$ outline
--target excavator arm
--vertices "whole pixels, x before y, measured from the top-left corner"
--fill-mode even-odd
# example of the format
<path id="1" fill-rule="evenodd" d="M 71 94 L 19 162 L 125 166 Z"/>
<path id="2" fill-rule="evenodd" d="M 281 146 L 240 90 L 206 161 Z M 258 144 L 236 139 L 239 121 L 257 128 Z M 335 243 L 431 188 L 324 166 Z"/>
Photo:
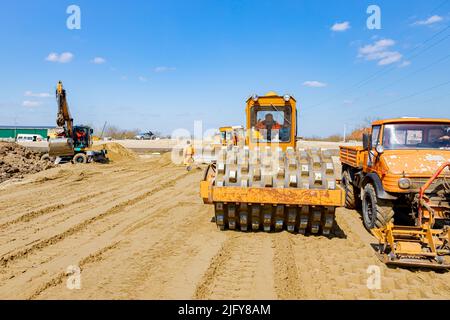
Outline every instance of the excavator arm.
<path id="1" fill-rule="evenodd" d="M 57 85 L 56 92 L 56 96 L 58 108 L 57 114 L 56 121 L 57 126 L 64 129 L 64 135 L 49 140 L 49 155 L 58 157 L 65 156 L 74 156 L 74 148 L 73 135 L 74 131 L 73 122 L 73 118 L 71 117 L 66 97 L 66 92 L 64 89 L 61 81 L 59 81 Z"/>
<path id="2" fill-rule="evenodd" d="M 57 120 L 56 122 L 58 127 L 64 127 L 65 130 L 68 138 L 73 136 L 73 119 L 71 116 L 66 97 L 66 92 L 61 81 L 59 81 L 57 85 L 56 93 L 56 97 L 58 106 Z"/>

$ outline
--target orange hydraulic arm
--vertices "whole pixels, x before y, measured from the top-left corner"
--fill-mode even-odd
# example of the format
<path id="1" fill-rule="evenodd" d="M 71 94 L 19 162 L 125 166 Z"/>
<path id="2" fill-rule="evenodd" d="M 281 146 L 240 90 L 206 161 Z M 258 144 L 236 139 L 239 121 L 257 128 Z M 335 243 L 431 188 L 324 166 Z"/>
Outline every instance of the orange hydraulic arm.
<path id="1" fill-rule="evenodd" d="M 73 137 L 73 118 L 71 117 L 69 109 L 66 98 L 66 92 L 60 80 L 57 85 L 56 93 L 56 97 L 58 106 L 57 121 L 57 125 L 60 127 L 65 127 L 68 137 Z"/>
<path id="2" fill-rule="evenodd" d="M 433 181 L 437 179 L 442 172 L 443 172 L 445 168 L 449 167 L 450 169 L 450 162 L 449 162 L 442 164 L 439 168 L 427 182 L 420 188 L 419 195 L 419 213 L 418 217 L 419 225 L 423 224 L 422 223 L 423 209 L 424 205 L 426 208 L 428 201 L 425 196 L 425 193 L 428 188 L 433 182 Z"/>

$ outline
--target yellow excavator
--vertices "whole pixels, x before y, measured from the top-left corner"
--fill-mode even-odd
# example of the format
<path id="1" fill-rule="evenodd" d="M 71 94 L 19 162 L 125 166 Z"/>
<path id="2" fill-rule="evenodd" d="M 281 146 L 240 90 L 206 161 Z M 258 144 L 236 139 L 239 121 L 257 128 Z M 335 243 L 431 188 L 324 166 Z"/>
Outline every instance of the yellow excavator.
<path id="1" fill-rule="evenodd" d="M 222 146 L 215 162 L 208 166 L 200 186 L 201 196 L 205 204 L 213 204 L 215 209 L 215 222 L 220 230 L 228 229 L 246 231 L 250 230 L 279 231 L 286 229 L 291 232 L 331 235 L 335 224 L 335 208 L 343 206 L 345 198 L 343 190 L 336 181 L 335 170 L 330 151 L 318 149 L 302 149 L 297 146 L 297 117 L 296 100 L 290 95 L 280 96 L 274 92 L 270 92 L 264 96 L 255 95 L 248 99 L 246 105 L 246 125 L 245 144 L 241 146 Z"/>
<path id="2" fill-rule="evenodd" d="M 107 162 L 107 150 L 92 150 L 93 140 L 93 129 L 87 126 L 74 126 L 67 101 L 66 92 L 61 81 L 59 81 L 56 90 L 56 96 L 58 108 L 56 124 L 58 126 L 55 130 L 55 135 L 49 138 L 49 150 L 48 157 L 56 157 L 58 162 L 66 162 L 71 161 L 75 163 L 86 163 L 94 161 L 99 162 Z"/>

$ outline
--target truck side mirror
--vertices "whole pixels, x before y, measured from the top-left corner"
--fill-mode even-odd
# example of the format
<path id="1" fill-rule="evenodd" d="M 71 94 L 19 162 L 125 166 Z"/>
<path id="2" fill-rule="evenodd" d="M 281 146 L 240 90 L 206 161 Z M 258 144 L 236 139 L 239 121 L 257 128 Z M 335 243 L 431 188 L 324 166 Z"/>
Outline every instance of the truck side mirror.
<path id="1" fill-rule="evenodd" d="M 365 133 L 363 135 L 363 146 L 364 150 L 370 150 L 371 148 L 371 134 Z"/>

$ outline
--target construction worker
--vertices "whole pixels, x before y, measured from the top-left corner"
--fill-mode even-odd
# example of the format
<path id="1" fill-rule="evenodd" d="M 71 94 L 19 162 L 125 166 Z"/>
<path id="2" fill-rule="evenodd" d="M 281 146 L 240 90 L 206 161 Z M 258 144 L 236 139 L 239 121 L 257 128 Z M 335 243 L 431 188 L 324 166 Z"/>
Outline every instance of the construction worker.
<path id="1" fill-rule="evenodd" d="M 194 158 L 195 150 L 190 141 L 187 141 L 187 145 L 184 151 L 184 164 L 186 167 L 187 171 L 191 171 L 192 169 L 192 165 L 194 162 Z"/>
<path id="2" fill-rule="evenodd" d="M 265 115 L 265 120 L 263 121 L 258 121 L 256 128 L 264 135 L 267 141 L 271 141 L 272 139 L 272 130 L 280 130 L 282 127 L 279 123 L 274 120 L 273 114 L 269 113 Z M 261 130 L 268 130 L 265 132 L 261 132 Z"/>
<path id="3" fill-rule="evenodd" d="M 273 115 L 270 113 L 269 113 L 265 115 L 265 120 L 263 121 L 258 121 L 257 125 L 257 129 L 264 129 L 268 130 L 277 129 L 281 129 L 281 125 L 277 122 L 274 119 Z"/>

